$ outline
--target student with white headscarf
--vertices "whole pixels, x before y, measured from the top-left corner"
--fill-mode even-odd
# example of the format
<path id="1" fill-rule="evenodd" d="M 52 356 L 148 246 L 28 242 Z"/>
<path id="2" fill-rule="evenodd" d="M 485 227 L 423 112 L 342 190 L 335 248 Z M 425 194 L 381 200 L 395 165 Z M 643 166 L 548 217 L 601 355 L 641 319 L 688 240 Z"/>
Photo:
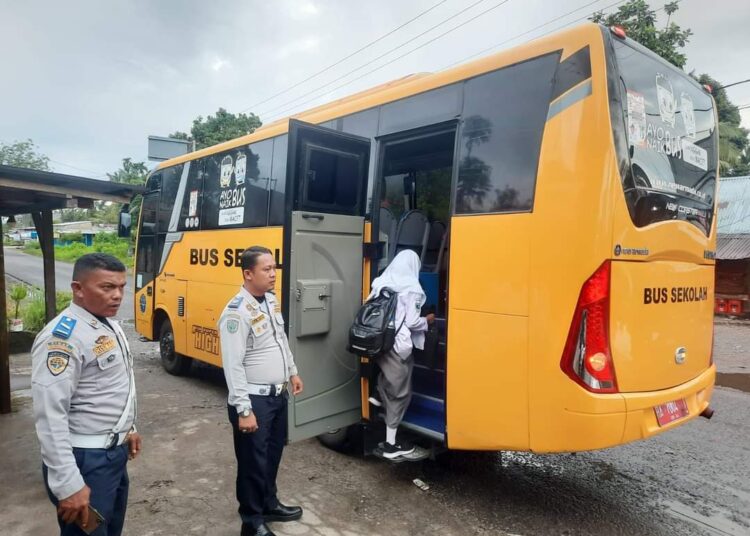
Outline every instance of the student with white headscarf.
<path id="1" fill-rule="evenodd" d="M 370 297 L 378 295 L 382 289 L 389 288 L 397 293 L 397 304 L 395 322 L 397 330 L 393 347 L 389 352 L 377 358 L 376 362 L 381 370 L 377 387 L 380 399 L 370 398 L 371 403 L 378 406 L 385 405 L 386 437 L 383 450 L 384 457 L 391 459 L 413 452 L 414 447 L 405 441 L 397 441 L 396 433 L 411 400 L 411 378 L 414 360 L 412 353 L 413 348 L 423 349 L 425 333 L 428 329 L 428 324 L 434 323 L 434 314 L 429 314 L 425 317 L 420 316 L 422 306 L 427 298 L 419 282 L 420 259 L 413 250 L 404 250 L 399 253 L 380 276 L 373 281 Z"/>

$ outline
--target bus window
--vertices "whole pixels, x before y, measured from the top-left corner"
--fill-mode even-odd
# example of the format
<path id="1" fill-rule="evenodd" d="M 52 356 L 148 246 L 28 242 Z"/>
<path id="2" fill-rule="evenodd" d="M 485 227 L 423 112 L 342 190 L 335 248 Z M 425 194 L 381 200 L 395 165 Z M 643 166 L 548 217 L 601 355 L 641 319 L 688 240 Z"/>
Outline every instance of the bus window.
<path id="1" fill-rule="evenodd" d="M 359 198 L 359 183 L 351 179 L 359 174 L 360 161 L 354 156 L 335 150 L 319 147 L 309 147 L 307 156 L 306 154 L 308 179 L 305 184 L 305 189 L 302 200 L 306 205 L 322 207 L 326 207 L 330 210 L 346 210 L 356 206 Z"/>
<path id="2" fill-rule="evenodd" d="M 180 214 L 177 228 L 179 231 L 196 230 L 200 228 L 200 218 L 203 195 L 204 159 L 199 159 L 192 162 L 189 170 L 183 195 Z"/>
<path id="3" fill-rule="evenodd" d="M 155 192 L 150 192 L 144 195 L 141 206 L 140 225 L 137 240 L 136 288 L 139 289 L 146 285 L 153 280 L 159 259 L 156 249 L 157 221 L 157 217 L 159 197 L 159 191 Z"/>
<path id="4" fill-rule="evenodd" d="M 461 130 L 459 172 L 455 204 L 457 213 L 484 213 L 531 210 L 541 143 L 559 53 L 553 53 L 505 68 L 467 81 L 464 91 L 463 125 Z"/>
<path id="5" fill-rule="evenodd" d="M 283 225 L 284 221 L 285 211 L 286 171 L 287 163 L 287 157 L 288 135 L 282 135 L 273 139 L 273 161 L 270 185 L 269 214 L 269 225 Z"/>
<path id="6" fill-rule="evenodd" d="M 686 220 L 697 226 L 708 236 L 713 216 L 713 201 L 716 184 L 716 162 L 717 132 L 715 126 L 712 99 L 697 83 L 678 70 L 624 42 L 613 40 L 614 53 L 620 75 L 619 79 L 621 106 L 625 118 L 631 167 L 623 176 L 623 186 L 629 211 L 634 225 L 641 227 L 663 220 Z"/>
<path id="7" fill-rule="evenodd" d="M 373 108 L 367 110 L 339 118 L 335 122 L 335 129 L 347 133 L 371 139 L 371 154 L 374 154 L 375 148 L 375 139 L 378 133 L 379 113 L 379 108 Z M 369 215 L 372 210 L 372 197 L 374 181 L 368 179 L 367 184 L 367 197 L 366 214 Z M 371 158 L 369 164 L 368 177 L 372 178 L 374 176 L 377 159 Z"/>
<path id="8" fill-rule="evenodd" d="M 158 229 L 159 233 L 164 233 L 168 231 L 170 221 L 178 190 L 183 168 L 182 164 L 161 170 L 161 174 L 162 178 L 161 183 L 161 193 L 159 202 L 158 219 Z"/>
<path id="9" fill-rule="evenodd" d="M 272 142 L 268 140 L 243 148 L 236 148 L 207 158 L 203 188 L 204 192 L 202 208 L 201 229 L 212 229 L 265 226 L 267 222 L 268 193 L 267 188 L 271 168 Z"/>
<path id="10" fill-rule="evenodd" d="M 461 92 L 461 84 L 453 84 L 449 86 L 433 90 L 388 104 L 382 105 L 380 120 L 379 135 L 385 135 L 453 120 L 460 114 Z"/>

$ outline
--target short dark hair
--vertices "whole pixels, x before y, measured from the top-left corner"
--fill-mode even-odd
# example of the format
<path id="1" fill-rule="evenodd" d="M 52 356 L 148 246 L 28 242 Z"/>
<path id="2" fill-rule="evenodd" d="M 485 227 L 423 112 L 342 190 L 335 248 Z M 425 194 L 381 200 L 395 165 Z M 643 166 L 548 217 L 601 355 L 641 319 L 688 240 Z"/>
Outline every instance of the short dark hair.
<path id="1" fill-rule="evenodd" d="M 243 251 L 241 258 L 241 270 L 252 270 L 256 266 L 258 257 L 265 254 L 273 254 L 271 250 L 262 246 L 252 246 Z"/>
<path id="2" fill-rule="evenodd" d="M 82 256 L 77 259 L 74 265 L 73 272 L 73 280 L 77 281 L 87 273 L 94 270 L 104 270 L 114 272 L 125 272 L 127 267 L 118 259 L 111 255 L 103 253 L 90 253 Z"/>

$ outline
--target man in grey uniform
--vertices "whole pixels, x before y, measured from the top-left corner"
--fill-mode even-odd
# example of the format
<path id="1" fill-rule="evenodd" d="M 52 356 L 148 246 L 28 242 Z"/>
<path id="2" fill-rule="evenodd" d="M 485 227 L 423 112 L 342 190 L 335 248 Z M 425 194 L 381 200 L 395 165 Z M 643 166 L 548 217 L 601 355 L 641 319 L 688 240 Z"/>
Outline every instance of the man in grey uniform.
<path id="1" fill-rule="evenodd" d="M 36 338 L 32 350 L 32 392 L 35 422 L 43 460 L 43 475 L 50 499 L 57 508 L 61 536 L 78 536 L 90 532 L 98 523 L 105 526 L 94 533 L 120 536 L 124 524 L 129 482 L 126 468 L 127 458 L 135 458 L 141 450 L 141 438 L 135 429 L 136 401 L 132 358 L 124 332 L 112 318 L 120 307 L 126 281 L 126 268 L 118 259 L 109 255 L 94 253 L 82 256 L 75 262 L 72 283 L 73 303 L 44 328 Z"/>
<path id="2" fill-rule="evenodd" d="M 236 484 L 236 493 L 242 525 L 242 536 L 274 536 L 265 523 L 271 521 L 292 521 L 302 517 L 302 509 L 297 506 L 284 506 L 277 498 L 276 476 L 287 435 L 287 384 L 295 395 L 302 392 L 303 384 L 298 374 L 284 329 L 284 322 L 279 305 L 272 291 L 275 283 L 275 260 L 269 249 L 259 246 L 254 246 L 244 251 L 241 257 L 241 265 L 244 282 L 238 294 L 232 298 L 222 313 L 219 324 L 223 368 L 229 390 L 228 405 L 229 418 L 233 429 L 234 447 L 238 465 Z"/>

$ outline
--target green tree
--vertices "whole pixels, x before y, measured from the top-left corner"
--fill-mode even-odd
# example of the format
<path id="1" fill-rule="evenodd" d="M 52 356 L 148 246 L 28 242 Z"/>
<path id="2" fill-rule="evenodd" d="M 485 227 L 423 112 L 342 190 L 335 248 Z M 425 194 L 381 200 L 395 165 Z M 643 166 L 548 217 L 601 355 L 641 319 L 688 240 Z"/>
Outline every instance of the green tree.
<path id="1" fill-rule="evenodd" d="M 25 141 L 16 141 L 11 144 L 5 144 L 0 141 L 0 164 L 44 171 L 49 171 L 49 157 L 39 153 L 35 145 L 30 138 Z"/>
<path id="2" fill-rule="evenodd" d="M 233 114 L 228 112 L 223 108 L 219 108 L 214 117 L 210 115 L 204 119 L 201 115 L 194 120 L 190 134 L 179 131 L 172 133 L 169 137 L 191 141 L 195 141 L 196 149 L 200 149 L 221 143 L 253 132 L 263 124 L 255 114 Z"/>
<path id="3" fill-rule="evenodd" d="M 686 62 L 686 56 L 678 50 L 685 46 L 692 34 L 690 29 L 683 30 L 675 23 L 671 21 L 671 17 L 678 9 L 679 2 L 675 1 L 664 4 L 664 10 L 668 17 L 666 25 L 662 29 L 656 27 L 656 11 L 651 9 L 646 0 L 630 0 L 625 4 L 620 6 L 616 12 L 605 16 L 601 11 L 594 14 L 590 20 L 609 26 L 622 26 L 630 37 L 676 66 L 682 68 Z"/>
<path id="4" fill-rule="evenodd" d="M 749 131 L 741 126 L 741 119 L 739 108 L 730 101 L 722 84 L 707 74 L 703 74 L 698 77 L 699 83 L 712 86 L 712 92 L 716 105 L 719 122 L 719 149 L 720 171 L 723 176 L 737 176 L 750 174 L 750 141 L 748 137 Z"/>
<path id="5" fill-rule="evenodd" d="M 148 168 L 144 162 L 133 162 L 131 158 L 124 158 L 122 161 L 122 167 L 113 173 L 108 173 L 109 180 L 114 182 L 138 185 L 145 185 L 148 172 Z M 106 223 L 117 223 L 120 207 L 116 203 L 97 201 L 95 205 L 97 209 L 99 220 Z M 139 214 L 142 201 L 142 195 L 136 195 L 130 204 L 130 213 L 133 218 L 132 222 L 136 222 Z"/>

